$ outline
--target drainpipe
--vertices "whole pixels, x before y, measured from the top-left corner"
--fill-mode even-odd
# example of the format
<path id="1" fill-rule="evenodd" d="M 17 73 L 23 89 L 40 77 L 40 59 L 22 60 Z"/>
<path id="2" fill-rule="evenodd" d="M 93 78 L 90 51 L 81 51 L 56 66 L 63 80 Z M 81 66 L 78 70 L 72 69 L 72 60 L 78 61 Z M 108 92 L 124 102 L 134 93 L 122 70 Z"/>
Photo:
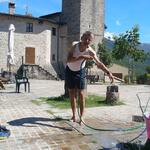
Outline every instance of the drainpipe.
<path id="1" fill-rule="evenodd" d="M 60 36 L 59 31 L 60 26 L 58 26 L 57 33 L 57 64 L 59 60 L 59 34 Z"/>
<path id="2" fill-rule="evenodd" d="M 57 32 L 57 59 L 58 73 L 58 77 L 60 77 L 61 73 L 61 71 L 59 61 L 60 56 L 59 55 L 59 51 L 60 45 L 59 47 L 60 42 L 59 44 L 60 40 L 59 41 L 60 36 L 60 18 L 59 16 L 59 20 Z"/>

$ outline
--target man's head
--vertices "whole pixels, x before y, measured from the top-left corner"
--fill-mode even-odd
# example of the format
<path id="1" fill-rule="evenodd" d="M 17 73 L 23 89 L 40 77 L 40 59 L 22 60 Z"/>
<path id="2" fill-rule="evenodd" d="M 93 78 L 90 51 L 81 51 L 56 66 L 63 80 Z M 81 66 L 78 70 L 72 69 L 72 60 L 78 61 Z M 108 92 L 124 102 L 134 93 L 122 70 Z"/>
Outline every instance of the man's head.
<path id="1" fill-rule="evenodd" d="M 86 32 L 85 31 L 81 37 L 81 40 L 84 44 L 85 45 L 89 46 L 87 45 L 91 44 L 92 40 L 93 40 L 94 36 L 92 33 L 93 32 L 87 31 Z"/>

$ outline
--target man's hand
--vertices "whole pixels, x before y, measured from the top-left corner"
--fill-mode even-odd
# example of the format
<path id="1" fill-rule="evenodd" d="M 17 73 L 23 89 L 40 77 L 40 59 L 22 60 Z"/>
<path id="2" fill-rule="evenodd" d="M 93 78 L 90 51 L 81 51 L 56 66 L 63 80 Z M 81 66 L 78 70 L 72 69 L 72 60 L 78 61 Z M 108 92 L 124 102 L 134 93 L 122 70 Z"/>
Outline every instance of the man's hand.
<path id="1" fill-rule="evenodd" d="M 114 81 L 114 77 L 111 72 L 108 72 L 107 74 L 108 76 L 111 81 L 112 84 Z"/>

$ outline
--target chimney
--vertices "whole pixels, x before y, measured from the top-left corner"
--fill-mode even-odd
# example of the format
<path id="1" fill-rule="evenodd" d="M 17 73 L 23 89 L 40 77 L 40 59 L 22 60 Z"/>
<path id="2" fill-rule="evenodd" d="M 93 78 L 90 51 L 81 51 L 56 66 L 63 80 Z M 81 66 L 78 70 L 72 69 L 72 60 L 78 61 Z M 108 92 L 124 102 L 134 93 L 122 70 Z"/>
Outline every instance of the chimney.
<path id="1" fill-rule="evenodd" d="M 15 3 L 9 2 L 9 14 L 13 15 L 15 12 Z"/>

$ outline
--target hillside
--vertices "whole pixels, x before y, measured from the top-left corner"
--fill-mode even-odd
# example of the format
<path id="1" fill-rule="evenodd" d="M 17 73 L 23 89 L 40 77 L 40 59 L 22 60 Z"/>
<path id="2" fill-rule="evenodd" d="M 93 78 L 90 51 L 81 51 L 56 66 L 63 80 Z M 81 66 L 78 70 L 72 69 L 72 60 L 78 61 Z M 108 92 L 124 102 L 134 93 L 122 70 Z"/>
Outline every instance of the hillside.
<path id="1" fill-rule="evenodd" d="M 150 44 L 146 43 L 143 43 L 139 45 L 139 48 L 145 50 L 146 52 L 150 52 Z"/>
<path id="2" fill-rule="evenodd" d="M 145 50 L 146 52 L 150 52 L 150 43 L 141 43 L 138 47 L 141 49 Z M 104 42 L 105 42 L 107 47 L 111 49 L 113 48 L 114 44 L 114 42 L 108 39 L 104 38 Z"/>
<path id="3" fill-rule="evenodd" d="M 146 66 L 150 65 L 150 59 L 149 57 L 146 61 L 141 63 L 141 62 L 136 63 L 134 64 L 135 66 L 135 72 L 139 74 L 143 74 L 145 71 Z M 139 45 L 139 49 L 142 49 L 146 52 L 150 52 L 150 44 L 148 43 L 143 43 Z M 114 43 L 114 42 L 110 40 L 105 38 L 104 41 L 105 43 L 107 48 L 111 50 L 113 49 Z M 127 58 L 124 59 L 119 61 L 118 60 L 114 60 L 114 64 L 115 63 L 128 67 L 128 65 L 129 63 Z"/>

